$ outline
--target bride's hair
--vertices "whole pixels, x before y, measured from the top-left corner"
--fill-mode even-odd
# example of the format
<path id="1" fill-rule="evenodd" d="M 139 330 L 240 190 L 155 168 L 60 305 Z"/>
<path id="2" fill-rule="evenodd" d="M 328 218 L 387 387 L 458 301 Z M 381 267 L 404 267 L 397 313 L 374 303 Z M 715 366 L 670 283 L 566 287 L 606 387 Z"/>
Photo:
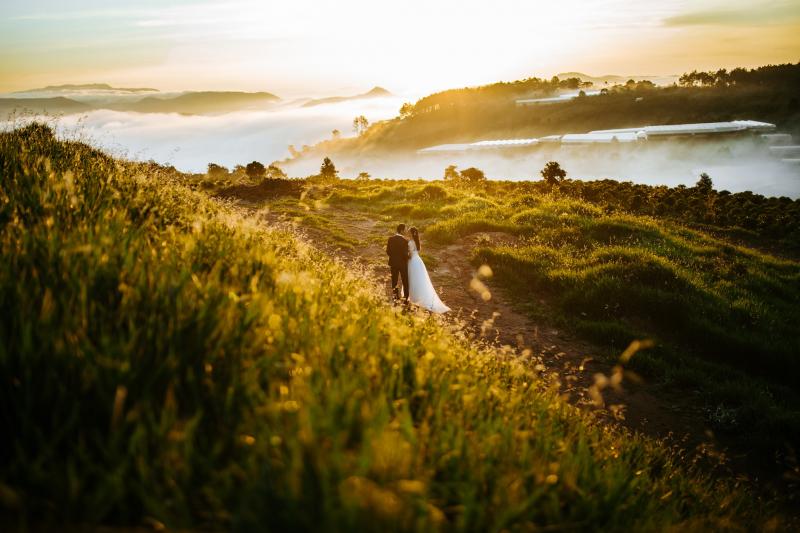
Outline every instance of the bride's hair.
<path id="1" fill-rule="evenodd" d="M 421 251 L 421 247 L 420 242 L 418 229 L 415 227 L 413 227 L 409 229 L 418 251 Z"/>

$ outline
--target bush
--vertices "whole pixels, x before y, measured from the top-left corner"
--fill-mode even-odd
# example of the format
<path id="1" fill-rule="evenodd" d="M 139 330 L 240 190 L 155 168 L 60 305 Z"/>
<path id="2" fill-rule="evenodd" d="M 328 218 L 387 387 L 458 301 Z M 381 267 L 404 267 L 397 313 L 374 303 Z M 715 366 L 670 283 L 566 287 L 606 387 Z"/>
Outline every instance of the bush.
<path id="1" fill-rule="evenodd" d="M 254 161 L 246 165 L 246 173 L 248 177 L 252 180 L 262 180 L 266 175 L 266 167 L 261 163 L 257 161 Z"/>

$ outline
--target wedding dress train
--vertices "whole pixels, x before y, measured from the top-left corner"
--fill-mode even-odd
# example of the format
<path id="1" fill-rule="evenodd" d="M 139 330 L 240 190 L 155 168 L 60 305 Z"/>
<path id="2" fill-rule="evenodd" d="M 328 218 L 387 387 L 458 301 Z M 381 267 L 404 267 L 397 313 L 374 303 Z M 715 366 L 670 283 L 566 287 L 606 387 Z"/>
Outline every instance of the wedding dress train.
<path id="1" fill-rule="evenodd" d="M 410 258 L 408 264 L 409 290 L 409 301 L 419 306 L 435 313 L 444 313 L 451 310 L 440 299 L 435 290 L 430 279 L 426 266 L 420 256 L 413 238 L 409 243 Z"/>

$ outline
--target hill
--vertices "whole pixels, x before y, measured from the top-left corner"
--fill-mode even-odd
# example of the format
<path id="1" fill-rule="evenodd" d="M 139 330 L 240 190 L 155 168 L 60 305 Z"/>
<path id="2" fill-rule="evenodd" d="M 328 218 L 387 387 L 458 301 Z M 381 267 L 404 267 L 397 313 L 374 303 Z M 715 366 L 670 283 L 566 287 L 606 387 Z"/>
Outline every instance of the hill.
<path id="1" fill-rule="evenodd" d="M 52 85 L 40 88 L 17 91 L 11 94 L 36 93 L 70 92 L 87 91 L 113 92 L 124 93 L 135 93 L 158 92 L 158 89 L 150 88 L 128 88 L 114 87 L 108 84 L 102 83 L 92 83 L 90 84 L 70 84 Z"/>
<path id="2" fill-rule="evenodd" d="M 311 107 L 321 105 L 337 103 L 348 101 L 373 98 L 384 97 L 393 95 L 387 90 L 377 86 L 367 92 L 362 94 L 351 96 L 337 96 L 318 99 L 313 99 L 308 101 L 303 104 L 303 107 Z"/>
<path id="3" fill-rule="evenodd" d="M 190 92 L 171 97 L 157 96 L 150 96 L 136 102 L 117 104 L 109 107 L 119 110 L 148 113 L 210 114 L 246 110 L 262 110 L 281 99 L 276 95 L 266 92 L 208 91 L 202 92 Z"/>
<path id="4" fill-rule="evenodd" d="M 379 154 L 395 151 L 409 151 L 440 144 L 472 142 L 484 139 L 526 138 L 613 128 L 638 127 L 644 124 L 667 124 L 723 121 L 754 118 L 774 123 L 784 130 L 800 133 L 800 108 L 796 88 L 800 80 L 800 64 L 769 66 L 751 70 L 737 69 L 718 77 L 715 72 L 699 78 L 696 73 L 684 75 L 685 86 L 656 87 L 652 82 L 640 82 L 613 87 L 599 95 L 583 97 L 549 105 L 517 106 L 516 99 L 547 96 L 566 90 L 577 92 L 584 84 L 579 78 L 545 80 L 534 78 L 445 91 L 424 97 L 413 104 L 404 105 L 400 115 L 391 120 L 375 123 L 361 136 L 323 143 L 319 151 L 310 150 L 309 156 L 332 155 L 336 153 Z"/>
<path id="5" fill-rule="evenodd" d="M 608 530 L 720 529 L 732 524 L 745 528 L 782 527 L 768 503 L 755 498 L 741 483 L 712 477 L 664 444 L 623 431 L 567 404 L 525 360 L 490 346 L 473 345 L 453 324 L 388 306 L 361 272 L 325 257 L 291 231 L 280 229 L 249 212 L 235 211 L 195 190 L 195 180 L 160 166 L 115 160 L 80 143 L 56 141 L 46 126 L 36 125 L 0 134 L 0 171 L 4 177 L 0 213 L 0 296 L 4 311 L 0 329 L 0 373 L 8 383 L 0 391 L 3 406 L 0 476 L 3 523 L 45 527 L 69 524 L 253 530 L 485 530 L 581 527 Z M 451 205 L 458 209 L 473 201 L 464 196 Z"/>
<path id="6" fill-rule="evenodd" d="M 800 200 L 765 198 L 751 193 L 727 194 L 701 187 L 672 189 L 604 180 L 595 182 L 565 181 L 555 188 L 544 182 L 501 182 L 347 181 L 308 190 L 302 199 L 263 199 L 253 206 L 306 226 L 342 249 L 366 249 L 398 220 L 423 229 L 423 250 L 431 250 L 432 268 L 454 253 L 472 261 L 465 279 L 451 280 L 443 273 L 437 280 L 450 287 L 449 298 L 459 300 L 461 292 L 472 293 L 472 274 L 483 264 L 495 272 L 490 284 L 505 290 L 513 307 L 534 321 L 527 328 L 511 325 L 520 336 L 505 335 L 508 345 L 530 342 L 531 331 L 559 330 L 596 344 L 592 354 L 581 347 L 575 365 L 586 366 L 582 358 L 606 359 L 612 365 L 619 351 L 636 339 L 653 339 L 656 346 L 637 355 L 630 368 L 662 386 L 659 393 L 691 400 L 669 400 L 683 411 L 699 413 L 698 424 L 741 449 L 756 451 L 766 465 L 782 450 L 800 446 L 800 392 L 793 378 L 800 366 L 797 330 L 799 302 Z M 375 221 L 375 229 L 354 242 L 358 220 Z M 449 262 L 444 272 L 455 272 L 464 267 Z M 383 257 L 382 250 L 370 250 L 373 262 Z M 533 341 L 534 354 L 543 347 L 540 341 Z M 496 321 L 492 313 L 477 320 Z M 463 313 L 474 312 L 471 302 Z"/>
<path id="7" fill-rule="evenodd" d="M 149 92 L 149 89 L 116 89 L 104 84 L 92 84 L 90 85 L 70 85 L 54 86 L 27 92 L 25 94 L 56 94 L 60 92 L 67 94 L 75 94 L 74 98 L 59 96 L 43 98 L 18 97 L 10 98 L 0 98 L 0 112 L 7 113 L 14 111 L 40 113 L 80 113 L 98 109 L 106 109 L 147 113 L 216 114 L 247 110 L 262 110 L 279 101 L 279 96 L 266 92 L 210 91 L 184 93 L 177 95 L 153 95 L 142 98 L 137 96 L 140 92 Z M 114 91 L 114 95 L 107 94 L 106 87 L 110 91 Z M 89 94 L 76 94 L 86 90 Z M 123 94 L 116 91 L 128 91 Z"/>
<path id="8" fill-rule="evenodd" d="M 0 98 L 0 114 L 4 116 L 13 113 L 36 113 L 55 114 L 64 113 L 66 114 L 83 112 L 91 110 L 93 106 L 64 97 L 53 97 L 51 98 Z"/>

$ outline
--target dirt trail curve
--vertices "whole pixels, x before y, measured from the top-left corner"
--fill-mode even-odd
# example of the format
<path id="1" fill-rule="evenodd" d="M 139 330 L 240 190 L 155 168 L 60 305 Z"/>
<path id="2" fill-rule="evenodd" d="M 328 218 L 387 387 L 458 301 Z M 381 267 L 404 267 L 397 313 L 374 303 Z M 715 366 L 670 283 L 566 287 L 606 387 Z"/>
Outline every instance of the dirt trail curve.
<path id="1" fill-rule="evenodd" d="M 470 261 L 473 249 L 479 240 L 495 243 L 514 239 L 510 236 L 498 233 L 477 233 L 448 246 L 426 241 L 423 231 L 422 254 L 427 261 L 432 280 L 443 301 L 455 311 L 449 315 L 480 342 L 489 342 L 499 346 L 507 346 L 517 354 L 531 358 L 531 364 L 542 364 L 544 375 L 556 375 L 562 394 L 575 405 L 595 411 L 602 419 L 648 436 L 660 439 L 680 449 L 686 458 L 699 459 L 709 473 L 745 481 L 758 493 L 772 499 L 790 489 L 782 469 L 766 466 L 763 460 L 725 441 L 720 442 L 709 429 L 698 402 L 687 391 L 669 391 L 651 384 L 624 379 L 619 389 L 606 388 L 602 392 L 603 408 L 597 408 L 591 392 L 598 376 L 612 377 L 616 359 L 605 350 L 557 329 L 544 321 L 533 320 L 529 315 L 515 307 L 509 294 L 490 279 L 484 281 L 492 297 L 486 302 L 471 286 L 476 271 Z M 345 262 L 354 262 L 363 266 L 376 284 L 384 289 L 388 301 L 390 297 L 390 285 L 385 246 L 386 240 L 392 233 L 394 222 L 386 218 L 342 207 L 332 208 L 322 204 L 315 205 L 306 218 L 291 204 L 271 208 L 269 200 L 279 198 L 248 190 L 219 195 L 269 226 L 290 225 L 316 247 Z M 790 497 L 780 508 L 795 521 L 800 519 Z M 547 301 L 537 300 L 526 303 L 540 305 L 547 309 Z"/>

